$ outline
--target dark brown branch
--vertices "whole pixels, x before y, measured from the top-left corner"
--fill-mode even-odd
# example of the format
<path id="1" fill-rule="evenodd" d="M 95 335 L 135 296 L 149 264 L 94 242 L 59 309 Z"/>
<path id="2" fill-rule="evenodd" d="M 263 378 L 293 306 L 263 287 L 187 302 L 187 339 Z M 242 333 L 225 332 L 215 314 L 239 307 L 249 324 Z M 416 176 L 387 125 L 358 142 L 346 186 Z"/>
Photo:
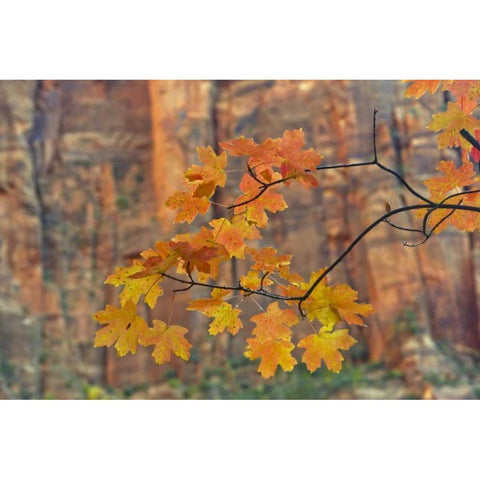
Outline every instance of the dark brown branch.
<path id="1" fill-rule="evenodd" d="M 388 219 L 384 221 L 386 223 L 394 228 L 395 228 L 399 230 L 406 231 L 412 233 L 419 233 L 423 234 L 425 230 L 407 227 L 404 227 L 400 225 L 395 224 L 389 220 Z"/>
<path id="2" fill-rule="evenodd" d="M 374 108 L 373 117 L 373 138 L 374 160 L 365 162 L 361 162 L 349 164 L 329 165 L 317 166 L 314 171 L 308 169 L 304 170 L 304 173 L 310 173 L 327 170 L 342 168 L 346 168 L 361 167 L 371 165 L 375 165 L 390 174 L 396 177 L 399 182 L 414 196 L 430 205 L 434 206 L 434 202 L 425 197 L 418 192 L 398 173 L 382 164 L 378 159 L 377 155 L 376 136 L 376 115 L 379 111 Z M 227 209 L 231 209 L 251 203 L 260 197 L 267 189 L 279 184 L 284 183 L 297 177 L 299 174 L 289 176 L 269 183 L 265 183 L 258 179 L 247 163 L 247 167 L 251 176 L 260 184 L 258 193 L 251 198 L 243 201 L 239 203 L 228 206 Z"/>
<path id="3" fill-rule="evenodd" d="M 426 238 L 420 243 L 425 243 L 440 225 L 445 221 L 457 210 L 473 211 L 480 214 L 480 207 L 468 205 L 462 205 L 463 199 L 457 204 L 446 203 L 451 199 L 463 195 L 480 192 L 480 190 L 465 191 L 448 196 L 439 203 L 433 202 L 414 190 L 402 176 L 393 170 L 378 162 L 376 142 L 376 115 L 378 111 L 374 108 L 373 123 L 373 141 L 374 157 L 373 161 L 350 164 L 320 166 L 316 167 L 316 171 L 339 168 L 345 168 L 375 165 L 397 178 L 400 183 L 413 195 L 426 204 L 409 205 L 388 211 L 365 228 L 335 260 L 319 275 L 302 296 L 285 296 L 264 290 L 264 284 L 267 274 L 262 277 L 259 290 L 253 290 L 242 286 L 240 282 L 236 285 L 231 286 L 210 284 L 195 281 L 191 274 L 189 263 L 187 263 L 187 274 L 190 280 L 185 280 L 166 273 L 160 275 L 188 286 L 175 291 L 184 291 L 196 286 L 200 286 L 212 289 L 219 289 L 243 292 L 246 295 L 258 295 L 279 300 L 290 301 L 298 301 L 298 308 L 301 315 L 305 316 L 302 305 L 324 278 L 337 267 L 361 240 L 371 231 L 383 222 L 401 230 L 412 232 L 422 233 Z M 403 227 L 392 222 L 388 219 L 399 213 L 423 209 L 429 210 L 424 217 L 422 230 Z M 300 174 L 292 175 L 270 183 L 265 183 L 256 177 L 255 173 L 248 164 L 247 166 L 249 173 L 259 184 L 259 192 L 251 198 L 239 203 L 226 207 L 230 209 L 245 205 L 254 201 L 258 198 L 269 188 L 294 178 Z M 438 209 L 452 210 L 448 214 L 435 224 L 429 232 L 427 232 L 427 224 L 429 216 Z M 312 170 L 305 170 L 309 174 Z M 471 143 L 477 148 L 477 144 Z"/>
<path id="4" fill-rule="evenodd" d="M 480 144 L 477 139 L 470 134 L 467 130 L 463 129 L 458 132 L 461 134 L 463 138 L 467 141 L 474 147 L 478 150 L 480 151 Z"/>
<path id="5" fill-rule="evenodd" d="M 405 241 L 403 245 L 409 247 L 414 247 L 419 246 L 427 242 L 431 236 L 439 226 L 451 216 L 455 211 L 455 210 L 450 211 L 448 214 L 441 219 L 434 225 L 429 233 L 426 232 L 426 220 L 429 216 L 432 212 L 433 214 L 434 209 L 432 209 L 425 215 L 424 220 L 424 239 L 421 241 L 415 244 L 410 244 L 406 242 Z M 459 205 L 463 202 L 461 201 L 460 201 L 458 205 Z"/>
<path id="6" fill-rule="evenodd" d="M 288 300 L 299 300 L 298 308 L 303 317 L 304 315 L 301 307 L 303 302 L 308 298 L 322 280 L 332 271 L 336 268 L 336 267 L 353 249 L 364 237 L 378 225 L 390 217 L 399 213 L 412 210 L 425 209 L 425 205 L 412 205 L 408 206 L 404 206 L 386 213 L 373 222 L 367 227 L 357 236 L 337 259 L 327 267 L 319 277 L 312 284 L 302 297 L 293 297 Z M 455 204 L 434 204 L 434 208 L 445 209 L 450 209 L 472 211 L 480 213 L 480 207 L 476 207 L 472 206 Z"/>
<path id="7" fill-rule="evenodd" d="M 187 285 L 189 287 L 176 291 L 182 291 L 187 290 L 195 286 L 205 287 L 211 289 L 219 289 L 243 292 L 247 295 L 257 295 L 278 300 L 291 301 L 298 301 L 298 309 L 303 317 L 304 313 L 301 307 L 303 303 L 312 293 L 322 280 L 339 265 L 342 261 L 365 236 L 377 226 L 391 217 L 403 212 L 424 209 L 427 207 L 422 204 L 399 207 L 386 213 L 374 221 L 361 232 L 356 237 L 338 258 L 325 269 L 302 296 L 288 296 L 266 291 L 262 285 L 259 290 L 255 290 L 244 287 L 239 282 L 238 285 L 218 285 L 195 281 L 189 272 L 189 267 L 187 267 L 187 272 L 189 280 L 182 279 L 166 273 L 156 273 L 179 283 Z M 431 212 L 435 209 L 453 210 L 448 215 L 439 221 L 428 235 L 430 236 L 438 226 L 456 210 L 472 211 L 480 214 L 480 207 L 465 205 L 440 203 L 435 205 Z M 264 274 L 263 282 L 266 277 Z M 464 194 L 469 192 L 461 192 Z"/>

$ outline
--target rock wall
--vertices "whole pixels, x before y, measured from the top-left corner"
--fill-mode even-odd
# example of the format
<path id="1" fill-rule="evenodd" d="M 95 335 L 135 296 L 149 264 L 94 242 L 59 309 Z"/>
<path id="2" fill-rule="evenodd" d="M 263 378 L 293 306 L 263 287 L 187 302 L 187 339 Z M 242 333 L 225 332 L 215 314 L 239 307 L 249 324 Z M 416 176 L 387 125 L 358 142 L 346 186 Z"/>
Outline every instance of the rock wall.
<path id="1" fill-rule="evenodd" d="M 404 84 L 394 81 L 173 81 L 0 81 L 0 390 L 2 397 L 73 398 L 88 383 L 122 387 L 144 383 L 155 384 L 162 379 L 166 368 L 156 366 L 144 348 L 134 356 L 118 358 L 113 351 L 91 348 L 96 327 L 90 315 L 108 303 L 115 304 L 117 291 L 102 282 L 116 265 L 124 265 L 157 240 L 187 227 L 172 225 L 172 213 L 162 207 L 165 199 L 181 186 L 181 172 L 195 160 L 195 147 L 242 135 L 260 140 L 281 135 L 286 128 L 303 128 L 307 141 L 332 163 L 362 161 L 372 159 L 372 110 L 378 108 L 378 149 L 381 162 L 404 173 L 410 182 L 420 189 L 439 157 L 433 135 L 424 129 L 431 112 L 444 102 L 440 94 L 421 103 L 403 99 Z M 414 323 L 431 337 L 472 349 L 480 349 L 477 298 L 480 256 L 477 236 L 448 231 L 418 248 L 403 247 L 403 242 L 417 239 L 384 224 L 369 234 L 329 278 L 347 282 L 360 291 L 360 300 L 372 302 L 376 311 L 367 328 L 356 333 L 364 338 L 369 358 L 400 364 L 404 359 L 398 333 L 402 325 Z M 274 244 L 281 252 L 294 254 L 294 266 L 303 275 L 334 260 L 366 225 L 384 212 L 386 199 L 394 208 L 412 200 L 394 179 L 374 167 L 322 172 L 320 188 L 314 191 L 287 189 L 287 214 L 273 216 L 265 241 Z M 194 317 L 192 340 L 198 346 L 190 364 L 174 361 L 175 370 L 188 381 L 206 366 L 222 362 L 226 353 L 241 353 L 244 339 L 211 338 L 206 335 L 206 319 Z M 150 316 L 163 319 L 170 313 L 170 299 L 164 296 Z M 175 299 L 173 315 L 188 324 L 182 304 L 188 295 Z M 402 225 L 413 225 L 415 218 L 405 215 Z M 259 310 L 253 303 L 245 308 L 253 314 Z M 240 265 L 231 267 L 234 275 L 242 273 Z"/>

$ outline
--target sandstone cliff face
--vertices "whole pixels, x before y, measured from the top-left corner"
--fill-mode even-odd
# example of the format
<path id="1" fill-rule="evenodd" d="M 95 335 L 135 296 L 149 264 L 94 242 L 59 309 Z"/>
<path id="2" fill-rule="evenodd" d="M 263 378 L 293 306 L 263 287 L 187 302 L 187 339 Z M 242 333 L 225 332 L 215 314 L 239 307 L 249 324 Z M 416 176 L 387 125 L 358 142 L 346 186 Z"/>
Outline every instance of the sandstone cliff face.
<path id="1" fill-rule="evenodd" d="M 379 109 L 378 146 L 381 162 L 404 173 L 410 182 L 422 190 L 421 180 L 428 176 L 440 155 L 433 136 L 424 129 L 430 115 L 428 108 L 404 99 L 402 82 L 226 81 L 176 81 L 4 81 L 0 83 L 0 388 L 2 397 L 40 397 L 73 398 L 87 382 L 121 387 L 161 381 L 166 368 L 156 366 L 145 349 L 133 356 L 117 358 L 114 352 L 91 348 L 96 327 L 90 315 L 107 303 L 116 304 L 117 290 L 102 283 L 116 265 L 125 265 L 142 250 L 186 227 L 173 225 L 171 212 L 162 207 L 169 194 L 181 188 L 181 172 L 195 160 L 195 147 L 242 135 L 257 139 L 280 136 L 286 128 L 303 128 L 307 141 L 332 163 L 362 161 L 372 158 L 372 107 Z M 329 278 L 349 283 L 360 292 L 360 300 L 372 302 L 376 311 L 363 334 L 370 359 L 385 359 L 415 371 L 419 366 L 399 343 L 399 326 L 412 319 L 428 336 L 473 349 L 480 348 L 477 298 L 480 256 L 477 236 L 448 231 L 419 248 L 405 248 L 401 242 L 417 240 L 384 224 L 369 234 Z M 303 275 L 334 260 L 363 228 L 384 212 L 385 199 L 395 208 L 413 199 L 390 177 L 376 168 L 325 171 L 317 191 L 287 190 L 289 211 L 271 218 L 271 230 L 264 238 L 284 253 L 293 253 L 296 270 Z M 206 319 L 193 316 L 192 341 L 199 346 L 190 365 L 174 361 L 173 368 L 188 381 L 207 365 L 222 362 L 226 351 L 241 354 L 244 339 L 206 338 Z M 152 318 L 165 318 L 171 306 L 166 296 L 150 314 Z M 188 324 L 182 305 L 188 293 L 175 300 L 173 315 Z M 440 95 L 426 100 L 427 106 L 435 109 L 443 102 Z M 412 226 L 415 219 L 406 215 L 399 223 Z M 242 274 L 239 264 L 232 273 Z M 246 307 L 257 314 L 255 304 Z"/>

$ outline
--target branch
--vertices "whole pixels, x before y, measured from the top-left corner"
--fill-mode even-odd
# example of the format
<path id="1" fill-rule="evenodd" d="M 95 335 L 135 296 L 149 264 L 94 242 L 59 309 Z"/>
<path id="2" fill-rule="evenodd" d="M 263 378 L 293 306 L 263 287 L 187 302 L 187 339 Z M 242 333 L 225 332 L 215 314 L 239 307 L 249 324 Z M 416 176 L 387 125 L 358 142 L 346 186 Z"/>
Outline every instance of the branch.
<path id="1" fill-rule="evenodd" d="M 428 217 L 432 214 L 435 209 L 432 209 L 425 215 L 423 225 L 424 229 L 422 233 L 423 233 L 425 237 L 422 241 L 415 244 L 410 244 L 406 242 L 402 245 L 409 247 L 415 247 L 424 244 L 428 240 L 438 227 L 452 215 L 456 210 L 451 210 L 448 214 L 441 219 L 434 225 L 429 233 L 426 232 L 426 225 Z M 461 204 L 463 200 L 461 200 L 457 206 Z"/>
<path id="2" fill-rule="evenodd" d="M 467 130 L 463 129 L 458 132 L 461 134 L 463 138 L 467 141 L 474 147 L 478 150 L 480 151 L 480 144 L 477 139 L 470 134 Z"/>
<path id="3" fill-rule="evenodd" d="M 412 210 L 425 209 L 427 206 L 423 205 L 413 205 L 401 207 L 386 213 L 374 221 L 357 236 L 337 259 L 324 270 L 305 293 L 302 297 L 294 297 L 289 300 L 299 300 L 299 304 L 298 307 L 303 317 L 303 312 L 301 308 L 302 304 L 312 293 L 318 285 L 329 273 L 333 271 L 336 267 L 353 249 L 364 237 L 378 225 L 386 220 L 390 217 L 403 212 Z M 480 207 L 456 204 L 434 204 L 434 208 L 460 210 L 472 211 L 480 213 Z"/>
<path id="4" fill-rule="evenodd" d="M 347 168 L 360 167 L 372 165 L 376 165 L 381 169 L 392 175 L 414 196 L 428 204 L 433 206 L 434 202 L 425 197 L 418 192 L 398 173 L 382 164 L 378 159 L 377 155 L 376 136 L 376 115 L 379 111 L 374 108 L 373 117 L 373 139 L 374 159 L 370 161 L 347 164 L 325 165 L 316 167 L 315 170 L 305 169 L 303 173 L 314 173 L 319 171 L 336 169 L 341 168 Z M 268 183 L 261 181 L 255 174 L 247 162 L 247 168 L 250 176 L 260 184 L 258 193 L 251 198 L 236 204 L 232 204 L 226 208 L 231 209 L 251 203 L 257 199 L 269 188 L 296 178 L 299 174 L 293 175 Z"/>
<path id="5" fill-rule="evenodd" d="M 305 316 L 301 307 L 303 303 L 312 293 L 322 280 L 340 264 L 343 260 L 364 237 L 382 222 L 386 222 L 389 218 L 403 212 L 429 208 L 422 204 L 417 204 L 398 208 L 386 213 L 374 221 L 361 232 L 357 236 L 337 259 L 326 268 L 321 275 L 317 278 L 303 295 L 299 296 L 290 296 L 282 295 L 267 291 L 263 287 L 263 283 L 267 275 L 263 276 L 260 289 L 256 290 L 250 289 L 242 286 L 239 281 L 237 285 L 224 285 L 210 284 L 194 280 L 191 274 L 189 264 L 187 264 L 187 273 L 190 279 L 186 280 L 166 273 L 155 273 L 183 284 L 188 288 L 176 290 L 181 291 L 187 290 L 195 286 L 205 287 L 211 289 L 218 289 L 243 292 L 248 295 L 257 295 L 278 300 L 288 301 L 298 301 L 298 308 L 301 315 Z M 433 209 L 429 210 L 430 213 L 437 209 L 453 210 L 448 215 L 439 221 L 426 236 L 430 237 L 437 227 L 452 214 L 456 210 L 462 210 L 480 213 L 480 207 L 460 204 L 451 204 L 443 203 L 433 204 Z M 449 198 L 470 192 L 463 192 L 458 194 L 452 194 Z"/>

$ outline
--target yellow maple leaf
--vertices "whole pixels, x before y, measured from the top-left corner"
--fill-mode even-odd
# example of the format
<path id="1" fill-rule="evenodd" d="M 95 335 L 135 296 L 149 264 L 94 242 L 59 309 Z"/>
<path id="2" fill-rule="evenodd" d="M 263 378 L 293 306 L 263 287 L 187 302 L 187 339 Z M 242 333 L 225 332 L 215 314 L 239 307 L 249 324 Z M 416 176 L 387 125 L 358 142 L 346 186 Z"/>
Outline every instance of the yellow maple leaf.
<path id="1" fill-rule="evenodd" d="M 170 361 L 172 353 L 183 360 L 188 361 L 190 357 L 190 349 L 192 345 L 184 336 L 188 333 L 188 329 L 177 325 L 168 325 L 162 321 L 153 319 L 153 328 L 149 329 L 139 336 L 138 340 L 141 345 L 155 345 L 152 355 L 158 365 Z"/>
<path id="2" fill-rule="evenodd" d="M 238 316 L 241 312 L 241 310 L 237 308 L 233 308 L 231 304 L 223 300 L 223 297 L 229 293 L 229 290 L 214 289 L 211 295 L 211 298 L 203 299 L 197 299 L 190 301 L 187 310 L 193 310 L 198 311 L 209 317 L 214 317 L 213 321 L 209 324 L 209 333 L 212 335 L 216 335 L 223 332 L 226 328 L 233 336 L 237 334 L 239 330 L 243 325 Z"/>
<path id="3" fill-rule="evenodd" d="M 302 339 L 298 344 L 298 347 L 306 349 L 302 357 L 302 361 L 306 364 L 308 370 L 312 373 L 320 367 L 323 360 L 329 370 L 339 373 L 342 368 L 342 363 L 344 359 L 338 349 L 348 350 L 357 341 L 349 335 L 347 329 L 343 329 L 332 332 L 327 331 L 325 326 L 319 333 L 310 335 Z"/>
<path id="4" fill-rule="evenodd" d="M 332 306 L 348 324 L 364 325 L 363 320 L 358 316 L 361 315 L 365 317 L 373 313 L 373 307 L 369 304 L 355 302 L 358 298 L 358 292 L 353 289 L 349 286 L 345 284 L 338 284 L 329 288 L 328 296 L 331 308 Z"/>
<path id="5" fill-rule="evenodd" d="M 432 122 L 426 127 L 436 132 L 443 130 L 438 137 L 438 148 L 443 149 L 449 147 L 460 147 L 470 152 L 472 146 L 466 139 L 461 136 L 460 131 L 464 129 L 469 132 L 472 136 L 475 136 L 475 130 L 480 129 L 480 120 L 465 112 L 456 104 L 448 101 L 447 110 L 448 111 L 432 115 Z"/>
<path id="6" fill-rule="evenodd" d="M 370 315 L 373 311 L 372 305 L 361 303 L 357 303 L 358 293 L 346 284 L 339 284 L 332 286 L 327 286 L 325 277 L 316 287 L 305 301 L 303 307 L 308 319 L 312 322 L 315 318 L 326 328 L 331 331 L 335 325 L 342 318 L 349 324 L 365 325 L 359 315 L 366 316 Z M 301 283 L 302 290 L 304 294 L 323 272 L 324 268 L 316 272 L 312 272 L 309 284 Z"/>
<path id="7" fill-rule="evenodd" d="M 261 277 L 259 271 L 252 268 L 248 271 L 247 275 L 240 276 L 240 285 L 245 288 L 252 290 L 259 290 L 262 285 L 262 280 L 263 274 Z M 273 285 L 271 284 L 275 283 L 267 277 L 263 279 L 263 286 Z"/>
<path id="8" fill-rule="evenodd" d="M 119 296 L 122 307 L 130 300 L 136 305 L 141 295 L 145 295 L 145 301 L 149 307 L 153 309 L 159 296 L 163 295 L 163 290 L 157 283 L 163 279 L 161 275 L 157 273 L 148 273 L 140 278 L 135 278 L 134 275 L 139 274 L 143 275 L 145 269 L 143 263 L 135 259 L 130 267 L 117 267 L 114 273 L 108 276 L 104 283 L 116 286 L 125 286 Z"/>
<path id="9" fill-rule="evenodd" d="M 114 343 L 119 356 L 125 356 L 129 351 L 135 354 L 137 346 L 138 337 L 148 331 L 148 326 L 144 319 L 136 314 L 136 308 L 134 303 L 129 299 L 120 309 L 107 304 L 105 309 L 94 314 L 93 318 L 101 324 L 106 324 L 106 326 L 97 331 L 94 343 L 94 347 L 106 346 L 109 347 Z"/>

